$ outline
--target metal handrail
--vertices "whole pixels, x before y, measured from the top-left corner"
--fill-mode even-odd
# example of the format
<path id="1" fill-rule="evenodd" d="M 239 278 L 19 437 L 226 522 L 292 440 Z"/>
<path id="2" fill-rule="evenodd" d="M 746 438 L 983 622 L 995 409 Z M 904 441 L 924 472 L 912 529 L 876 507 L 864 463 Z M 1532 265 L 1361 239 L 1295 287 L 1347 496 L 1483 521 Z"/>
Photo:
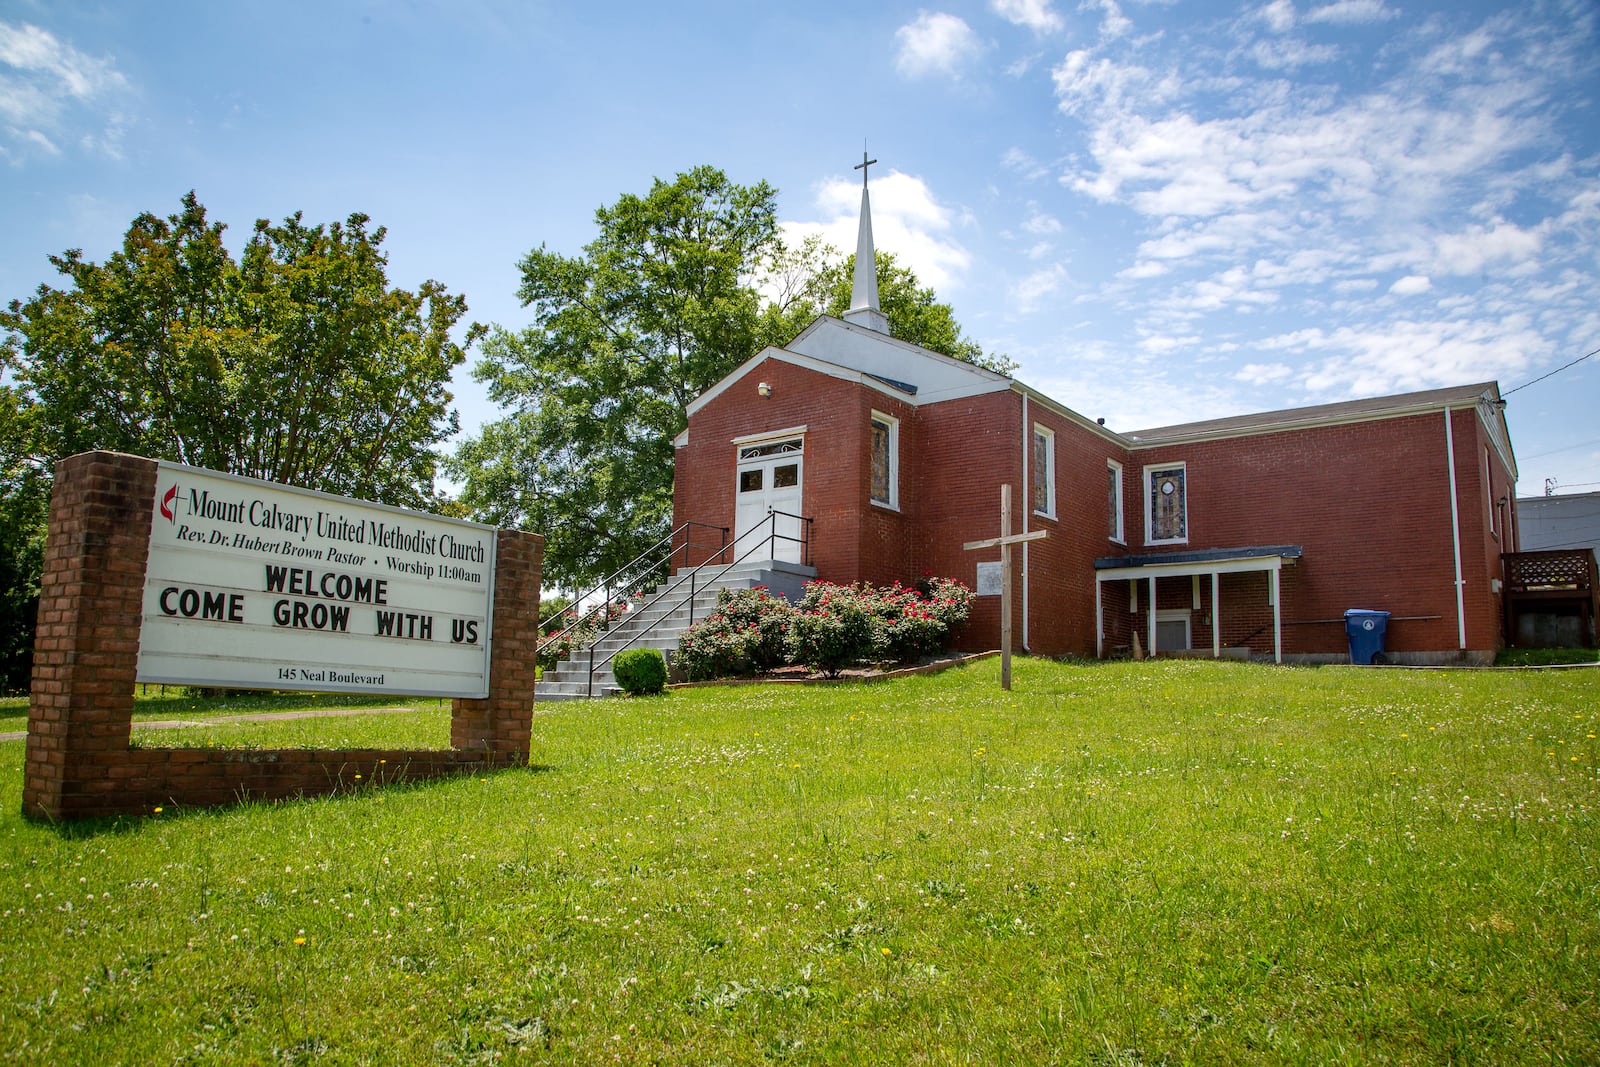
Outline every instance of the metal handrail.
<path id="1" fill-rule="evenodd" d="M 771 553 L 777 539 L 798 542 L 802 547 L 802 559 L 809 558 L 809 530 L 814 519 L 769 508 L 767 518 L 762 522 L 770 528 L 767 536 L 758 538 L 742 556 L 722 566 L 705 584 L 713 584 L 735 566 L 747 560 L 765 545 Z M 690 605 L 690 625 L 694 625 L 693 614 L 693 603 L 698 593 L 696 578 L 702 571 L 713 565 L 708 562 L 695 567 L 685 575 L 680 574 L 658 597 L 658 602 L 687 579 L 690 585 L 689 596 L 675 604 L 649 625 L 643 628 L 597 663 L 595 659 L 595 649 L 598 642 L 589 646 L 589 662 L 585 696 L 592 698 L 594 672 L 657 628 L 669 617 L 686 604 Z M 806 537 L 799 538 L 776 534 L 776 523 L 779 516 L 800 519 L 805 525 Z M 716 554 L 720 556 L 736 547 L 740 541 L 762 528 L 758 525 Z"/>
<path id="2" fill-rule="evenodd" d="M 685 535 L 684 550 L 686 564 L 690 547 L 709 549 L 710 545 L 696 545 L 690 540 L 688 532 L 693 526 L 720 531 L 722 545 L 712 558 L 726 550 L 728 528 L 689 520 L 684 523 L 594 586 L 573 599 L 572 608 L 576 608 L 588 597 L 604 590 L 605 598 L 598 606 L 579 613 L 573 622 L 560 631 L 542 636 L 536 646 L 536 653 L 566 637 L 583 625 L 599 610 L 606 612 L 606 621 L 608 625 L 613 590 L 624 585 L 619 580 L 637 564 L 666 545 L 671 545 L 681 533 Z M 678 551 L 678 547 L 671 547 L 665 556 L 652 562 L 650 570 L 670 561 Z M 571 608 L 564 608 L 539 622 L 540 633 L 563 613 Z"/>

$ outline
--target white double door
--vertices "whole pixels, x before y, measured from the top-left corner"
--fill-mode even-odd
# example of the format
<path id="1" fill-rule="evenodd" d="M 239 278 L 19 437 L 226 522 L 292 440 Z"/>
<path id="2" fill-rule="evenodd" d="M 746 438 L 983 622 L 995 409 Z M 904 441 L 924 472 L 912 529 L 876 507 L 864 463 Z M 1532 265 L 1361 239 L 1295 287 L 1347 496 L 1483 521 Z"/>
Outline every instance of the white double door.
<path id="1" fill-rule="evenodd" d="M 795 438 L 742 446 L 737 449 L 737 466 L 735 531 L 737 547 L 733 558 L 766 559 L 796 563 L 802 563 L 804 530 L 801 517 L 803 474 L 803 439 Z M 771 548 L 754 551 L 758 540 Z"/>

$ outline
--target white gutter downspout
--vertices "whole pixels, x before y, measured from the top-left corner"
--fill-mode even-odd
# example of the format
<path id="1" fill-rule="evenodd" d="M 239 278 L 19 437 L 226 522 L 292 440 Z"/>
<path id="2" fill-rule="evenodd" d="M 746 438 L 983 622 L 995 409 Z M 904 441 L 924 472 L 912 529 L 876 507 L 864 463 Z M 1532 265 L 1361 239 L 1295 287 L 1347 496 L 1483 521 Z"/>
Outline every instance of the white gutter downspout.
<path id="1" fill-rule="evenodd" d="M 1450 407 L 1444 409 L 1448 462 L 1455 574 L 1455 587 L 1458 624 L 1458 646 L 1461 651 L 1467 648 L 1466 628 L 1464 608 L 1464 582 L 1462 574 L 1461 542 L 1452 425 Z"/>
<path id="2" fill-rule="evenodd" d="M 1021 532 L 1025 534 L 1029 532 L 1029 520 L 1031 509 L 1030 447 L 1031 439 L 1029 420 L 1028 395 L 1024 391 L 1022 398 L 1022 469 L 1023 474 Z M 1029 542 L 1023 542 L 1021 546 L 1021 593 L 1022 619 L 1021 644 L 1024 652 L 1031 651 L 1029 639 Z"/>

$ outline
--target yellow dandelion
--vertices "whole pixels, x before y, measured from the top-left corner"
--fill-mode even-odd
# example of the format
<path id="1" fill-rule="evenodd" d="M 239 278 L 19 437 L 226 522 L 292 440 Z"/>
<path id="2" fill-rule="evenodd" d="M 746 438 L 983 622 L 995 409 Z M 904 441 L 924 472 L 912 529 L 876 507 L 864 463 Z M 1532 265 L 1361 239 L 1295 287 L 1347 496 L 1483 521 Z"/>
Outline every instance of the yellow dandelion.
<path id="1" fill-rule="evenodd" d="M 161 814 L 164 810 L 162 806 L 155 806 L 153 810 L 153 814 Z"/>
<path id="2" fill-rule="evenodd" d="M 302 946 L 306 944 L 306 938 L 302 936 L 293 939 L 293 943 L 298 946 Z"/>
<path id="3" fill-rule="evenodd" d="M 888 957 L 892 955 L 891 949 L 887 947 L 884 947 L 879 950 L 884 957 Z"/>

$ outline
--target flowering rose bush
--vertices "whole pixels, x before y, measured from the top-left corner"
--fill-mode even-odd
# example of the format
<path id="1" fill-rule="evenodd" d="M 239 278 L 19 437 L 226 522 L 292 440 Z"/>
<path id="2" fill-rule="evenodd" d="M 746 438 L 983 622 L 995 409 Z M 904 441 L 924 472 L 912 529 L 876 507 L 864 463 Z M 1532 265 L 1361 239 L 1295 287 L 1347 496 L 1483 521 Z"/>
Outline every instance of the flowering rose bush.
<path id="1" fill-rule="evenodd" d="M 746 590 L 720 590 L 718 597 L 718 611 L 737 629 L 755 633 L 754 639 L 747 637 L 751 668 L 756 671 L 768 670 L 787 663 L 786 641 L 794 609 L 785 598 L 772 596 L 764 586 Z"/>
<path id="2" fill-rule="evenodd" d="M 878 615 L 878 605 L 870 587 L 836 585 L 824 582 L 811 582 L 806 584 L 806 593 L 796 608 L 787 646 L 790 662 L 833 677 L 856 662 L 878 660 L 887 648 L 887 631 Z"/>
<path id="3" fill-rule="evenodd" d="M 681 635 L 676 663 L 691 681 L 742 675 L 773 668 L 787 662 L 785 651 L 790 620 L 794 610 L 784 598 L 771 596 L 764 587 L 747 590 L 723 590 L 719 592 L 717 612 Z"/>
<path id="4" fill-rule="evenodd" d="M 803 599 L 795 606 L 763 589 L 720 593 L 718 613 L 682 635 L 677 662 L 694 681 L 762 671 L 786 662 L 834 677 L 852 665 L 885 661 L 908 662 L 942 650 L 968 618 L 973 593 L 959 581 L 927 578 L 916 588 L 808 582 Z"/>

